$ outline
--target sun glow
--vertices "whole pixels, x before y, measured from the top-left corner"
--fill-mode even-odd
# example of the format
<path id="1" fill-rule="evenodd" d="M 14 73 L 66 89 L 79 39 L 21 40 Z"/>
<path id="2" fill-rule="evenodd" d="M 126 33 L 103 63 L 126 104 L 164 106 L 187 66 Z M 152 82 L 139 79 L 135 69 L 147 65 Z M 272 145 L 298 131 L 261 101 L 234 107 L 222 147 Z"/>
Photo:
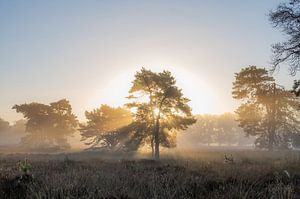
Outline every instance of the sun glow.
<path id="1" fill-rule="evenodd" d="M 154 111 L 153 111 L 155 116 L 157 116 L 161 113 L 160 112 L 158 108 L 155 108 Z"/>
<path id="2" fill-rule="evenodd" d="M 182 89 L 184 95 L 191 100 L 189 103 L 192 108 L 192 112 L 196 114 L 215 113 L 220 100 L 211 87 L 205 81 L 201 76 L 201 74 L 195 74 L 186 70 L 182 68 L 174 67 L 145 67 L 155 72 L 159 72 L 165 70 L 169 70 L 173 75 L 176 79 L 178 87 Z M 106 85 L 101 88 L 94 91 L 94 95 L 89 102 L 88 107 L 90 109 L 98 107 L 102 104 L 108 104 L 112 106 L 122 106 L 130 101 L 126 97 L 129 95 L 128 92 L 131 86 L 131 82 L 133 81 L 135 72 L 140 70 L 141 66 L 133 69 L 125 71 L 121 71 L 118 75 L 114 76 Z M 155 110 L 155 114 L 158 114 L 158 110 Z"/>

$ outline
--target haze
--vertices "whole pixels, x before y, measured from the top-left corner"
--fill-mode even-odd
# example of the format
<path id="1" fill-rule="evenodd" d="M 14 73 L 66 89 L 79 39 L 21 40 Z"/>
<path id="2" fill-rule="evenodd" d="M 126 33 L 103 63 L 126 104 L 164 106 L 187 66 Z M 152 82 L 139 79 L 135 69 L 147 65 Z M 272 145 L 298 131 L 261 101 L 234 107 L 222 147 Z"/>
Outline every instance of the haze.
<path id="1" fill-rule="evenodd" d="M 283 39 L 280 32 L 274 30 L 269 23 L 267 15 L 270 10 L 279 4 L 280 0 L 264 1 L 259 0 L 243 1 L 234 0 L 230 1 L 106 1 L 0 1 L 0 88 L 1 92 L 0 109 L 0 116 L 11 122 L 23 117 L 11 109 L 13 105 L 32 101 L 47 103 L 63 98 L 69 99 L 76 114 L 80 120 L 84 119 L 84 111 L 93 109 L 105 103 L 115 106 L 124 104 L 134 73 L 143 66 L 155 71 L 166 69 L 173 73 L 186 96 L 192 100 L 190 104 L 194 114 L 207 113 L 217 114 L 234 111 L 237 102 L 232 99 L 231 92 L 233 74 L 249 64 L 265 67 L 270 67 L 270 45 Z M 274 76 L 280 84 L 290 88 L 295 77 L 288 76 L 286 70 L 282 70 Z"/>
<path id="2" fill-rule="evenodd" d="M 69 0 L 0 0 L 0 198 L 55 198 L 151 199 L 180 198 L 190 199 L 201 198 L 300 198 L 300 0 Z"/>

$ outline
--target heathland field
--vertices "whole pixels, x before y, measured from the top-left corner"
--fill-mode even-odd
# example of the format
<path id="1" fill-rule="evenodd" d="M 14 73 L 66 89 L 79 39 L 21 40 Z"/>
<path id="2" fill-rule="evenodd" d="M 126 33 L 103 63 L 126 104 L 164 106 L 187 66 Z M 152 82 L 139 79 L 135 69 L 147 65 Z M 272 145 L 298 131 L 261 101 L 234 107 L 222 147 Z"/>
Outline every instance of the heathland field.
<path id="1" fill-rule="evenodd" d="M 0 161 L 0 198 L 163 198 L 285 198 L 300 198 L 300 152 L 283 151 L 266 152 L 262 151 L 239 150 L 241 151 L 191 151 L 163 153 L 160 162 L 149 159 L 147 155 L 102 153 L 96 152 L 87 152 L 67 154 L 45 155 L 38 154 L 32 155 L 17 154 L 13 155 L 2 155 Z"/>

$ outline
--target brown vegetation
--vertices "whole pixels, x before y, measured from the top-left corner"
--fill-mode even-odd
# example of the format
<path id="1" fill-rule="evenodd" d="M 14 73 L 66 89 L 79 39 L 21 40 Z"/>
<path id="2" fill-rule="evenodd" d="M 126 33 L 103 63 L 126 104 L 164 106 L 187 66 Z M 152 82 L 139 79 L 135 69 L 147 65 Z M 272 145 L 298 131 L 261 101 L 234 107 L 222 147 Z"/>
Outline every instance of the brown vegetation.
<path id="1" fill-rule="evenodd" d="M 134 159 L 129 157 L 127 152 L 127 158 L 123 159 L 122 154 L 115 154 L 115 159 L 95 159 L 95 157 L 105 157 L 105 154 L 93 153 L 70 154 L 66 156 L 63 154 L 54 156 L 48 155 L 31 155 L 27 156 L 32 167 L 29 174 L 22 174 L 17 163 L 24 159 L 24 155 L 2 156 L 0 163 L 0 198 L 7 198 L 296 198 L 300 197 L 300 153 L 293 152 L 228 151 L 189 152 L 182 156 L 178 153 L 162 154 L 162 161 L 157 161 L 138 158 Z M 230 162 L 224 160 L 224 156 L 232 158 Z M 183 157 L 189 153 L 190 157 Z M 111 153 L 106 156 L 113 157 Z"/>

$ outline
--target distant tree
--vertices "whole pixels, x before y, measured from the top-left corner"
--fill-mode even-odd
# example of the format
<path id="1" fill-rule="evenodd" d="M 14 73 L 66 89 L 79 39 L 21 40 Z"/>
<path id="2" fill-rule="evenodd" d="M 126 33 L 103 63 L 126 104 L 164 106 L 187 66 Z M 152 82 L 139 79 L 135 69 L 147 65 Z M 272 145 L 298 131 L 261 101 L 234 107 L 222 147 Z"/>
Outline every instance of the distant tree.
<path id="1" fill-rule="evenodd" d="M 240 139 L 242 131 L 241 130 L 238 126 L 237 122 L 235 121 L 236 117 L 235 114 L 229 113 L 225 113 L 216 117 L 216 131 L 217 133 L 216 138 L 216 142 L 220 144 L 230 145 L 239 144 Z"/>
<path id="2" fill-rule="evenodd" d="M 255 143 L 258 148 L 267 148 L 270 150 L 277 148 L 286 148 L 288 145 L 289 139 L 291 139 L 292 135 L 300 132 L 299 127 L 299 121 L 297 115 L 297 111 L 295 111 L 299 105 L 299 102 L 292 93 L 277 85 L 272 77 L 268 75 L 268 71 L 262 68 L 258 68 L 253 65 L 243 69 L 238 73 L 235 74 L 235 80 L 233 83 L 233 98 L 241 101 L 242 103 L 236 111 L 238 117 L 239 125 L 243 128 L 247 135 L 257 136 Z"/>
<path id="3" fill-rule="evenodd" d="M 17 120 L 11 127 L 13 134 L 24 134 L 26 130 L 26 125 L 27 121 L 23 119 L 19 119 L 21 120 Z"/>
<path id="4" fill-rule="evenodd" d="M 14 123 L 11 125 L 10 130 L 8 133 L 7 138 L 9 138 L 13 144 L 18 145 L 20 142 L 22 138 L 26 136 L 26 125 L 27 121 L 23 119 L 19 119 L 21 120 L 18 120 Z"/>
<path id="5" fill-rule="evenodd" d="M 128 125 L 132 122 L 131 112 L 123 108 L 117 107 L 119 108 L 114 108 L 107 105 L 101 105 L 101 107 L 90 112 L 86 111 L 85 114 L 87 121 L 86 123 L 80 124 L 80 130 L 82 138 L 82 141 L 87 141 L 86 144 L 91 146 L 92 149 L 99 148 L 104 148 L 113 149 L 118 145 L 120 140 L 118 131 L 119 129 Z"/>
<path id="6" fill-rule="evenodd" d="M 20 140 L 25 134 L 25 120 L 19 120 L 14 123 L 15 124 L 10 125 L 9 122 L 5 121 L 2 119 L 0 119 L 0 145 L 4 145 L 6 146 L 10 145 L 10 146 L 19 144 Z"/>
<path id="7" fill-rule="evenodd" d="M 300 68 L 300 0 L 289 0 L 289 3 L 283 3 L 278 6 L 276 10 L 270 12 L 269 18 L 274 27 L 278 28 L 287 36 L 287 40 L 283 42 L 275 44 L 272 47 L 274 56 L 273 59 L 273 69 L 276 69 L 281 63 L 286 62 L 290 64 L 290 70 L 291 74 L 295 74 Z"/>
<path id="8" fill-rule="evenodd" d="M 196 123 L 188 128 L 187 131 L 188 132 L 186 136 L 192 138 L 187 142 L 192 142 L 195 144 L 193 145 L 204 144 L 209 145 L 216 142 L 216 136 L 217 138 L 216 131 L 216 124 L 217 126 L 216 116 L 212 115 L 197 115 L 196 117 L 197 121 Z"/>
<path id="9" fill-rule="evenodd" d="M 249 145 L 253 144 L 253 139 L 249 137 L 245 137 L 243 129 L 238 126 L 238 122 L 236 120 L 236 115 L 232 113 L 225 113 L 220 115 L 196 115 L 197 121 L 194 125 L 190 126 L 187 130 L 183 132 L 180 138 L 182 139 L 180 145 L 188 147 L 198 147 L 202 145 L 210 146 L 211 144 L 226 145 L 235 145 L 242 146 Z"/>
<path id="10" fill-rule="evenodd" d="M 131 108 L 136 108 L 137 113 L 134 119 L 137 123 L 142 123 L 141 120 L 144 120 L 145 123 L 146 133 L 141 136 L 149 139 L 152 146 L 154 146 L 154 155 L 157 160 L 159 157 L 159 146 L 161 144 L 167 147 L 172 147 L 175 143 L 176 134 L 177 130 L 183 130 L 196 121 L 191 112 L 191 109 L 188 104 L 189 100 L 183 96 L 182 91 L 176 85 L 176 81 L 169 71 L 164 71 L 159 74 L 143 68 L 137 72 L 131 88 L 129 91 L 130 95 L 129 98 L 134 100 L 134 102 L 127 105 Z"/>
<path id="11" fill-rule="evenodd" d="M 5 121 L 4 119 L 0 118 L 0 134 L 3 133 L 5 133 L 10 127 L 9 122 Z"/>
<path id="12" fill-rule="evenodd" d="M 50 103 L 50 105 L 47 105 L 39 103 L 35 103 L 16 105 L 13 107 L 18 113 L 22 113 L 27 121 L 26 124 L 26 133 L 29 134 L 22 138 L 21 143 L 24 147 L 34 150 L 48 150 L 52 149 L 57 150 L 64 150 L 70 148 L 70 146 L 67 141 L 67 137 L 71 135 L 75 132 L 78 123 L 76 117 L 72 112 L 71 106 L 68 100 L 63 99 L 56 102 Z"/>

